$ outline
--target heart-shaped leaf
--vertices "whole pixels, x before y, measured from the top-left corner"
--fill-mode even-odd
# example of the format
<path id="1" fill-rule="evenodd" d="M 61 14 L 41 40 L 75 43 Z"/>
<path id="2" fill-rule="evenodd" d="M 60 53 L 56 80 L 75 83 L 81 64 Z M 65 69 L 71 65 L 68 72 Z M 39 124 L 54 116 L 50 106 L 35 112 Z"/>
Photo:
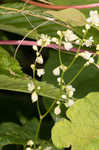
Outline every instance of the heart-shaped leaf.
<path id="1" fill-rule="evenodd" d="M 84 98 L 79 100 L 67 111 L 67 116 L 70 120 L 70 121 L 65 119 L 60 121 L 56 123 L 52 130 L 52 139 L 54 144 L 59 148 L 67 147 L 72 146 L 72 149 L 70 150 L 98 150 L 99 148 L 99 111 L 98 112 L 99 104 L 99 93 L 97 92 L 98 93 L 93 93 L 87 94 L 89 95 Z"/>

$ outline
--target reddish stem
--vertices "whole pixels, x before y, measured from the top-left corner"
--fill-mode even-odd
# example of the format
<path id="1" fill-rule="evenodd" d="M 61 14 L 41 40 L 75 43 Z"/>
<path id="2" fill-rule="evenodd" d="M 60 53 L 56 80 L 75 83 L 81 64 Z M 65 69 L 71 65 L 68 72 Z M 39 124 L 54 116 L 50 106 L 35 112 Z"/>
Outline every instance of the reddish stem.
<path id="1" fill-rule="evenodd" d="M 58 5 L 60 6 L 56 5 L 53 5 L 45 4 L 37 2 L 36 2 L 29 0 L 31 1 L 24 0 L 20 0 L 30 4 L 40 7 L 45 8 L 57 10 L 60 10 L 70 8 L 81 9 L 88 8 L 99 7 L 99 3 L 92 4 L 82 5 L 68 6 Z"/>
<path id="2" fill-rule="evenodd" d="M 6 40 L 4 41 L 0 40 L 0 45 L 19 45 L 20 44 L 26 46 L 31 46 L 35 45 L 38 46 L 36 41 L 30 41 L 24 40 L 23 42 L 20 40 L 15 41 L 17 40 Z M 59 47 L 55 44 L 49 44 L 47 47 L 49 48 L 58 49 Z M 76 52 L 77 50 L 77 48 L 73 48 L 69 51 L 72 52 Z M 63 50 L 66 50 L 63 45 L 61 48 L 61 50 L 65 51 Z M 85 50 L 81 49 L 80 52 L 83 52 L 88 50 Z M 88 51 L 88 52 L 93 53 L 92 51 Z"/>

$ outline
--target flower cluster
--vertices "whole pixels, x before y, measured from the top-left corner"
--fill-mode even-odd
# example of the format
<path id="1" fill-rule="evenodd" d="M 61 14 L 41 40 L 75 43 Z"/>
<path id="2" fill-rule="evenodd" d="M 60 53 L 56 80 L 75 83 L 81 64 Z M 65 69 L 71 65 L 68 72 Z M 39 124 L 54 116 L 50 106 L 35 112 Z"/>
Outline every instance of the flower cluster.
<path id="1" fill-rule="evenodd" d="M 97 10 L 93 11 L 94 10 L 90 11 L 89 16 L 87 19 L 87 22 L 92 25 L 99 26 L 99 15 Z"/>
<path id="2" fill-rule="evenodd" d="M 87 39 L 83 39 L 83 43 L 82 46 L 91 47 L 94 41 L 93 38 L 93 36 L 92 36 Z"/>
<path id="3" fill-rule="evenodd" d="M 75 88 L 71 85 L 65 85 L 65 82 L 61 82 L 63 83 L 59 83 L 59 85 L 62 84 L 62 89 L 64 93 L 64 94 L 61 95 L 60 99 L 56 102 L 57 106 L 55 107 L 54 112 L 57 116 L 58 115 L 61 113 L 61 101 L 66 107 L 70 107 L 74 104 L 74 100 L 72 99 L 75 91 Z M 61 76 L 60 79 L 61 81 Z"/>
<path id="4" fill-rule="evenodd" d="M 36 58 L 35 62 L 41 65 L 42 63 L 43 65 L 43 58 L 40 52 L 39 51 L 37 46 L 35 45 L 33 45 L 33 50 L 37 51 L 36 52 Z M 37 72 L 37 76 L 40 77 L 45 74 L 45 70 L 42 68 L 38 68 L 40 69 L 36 68 Z M 32 70 L 34 68 L 32 66 L 35 64 L 31 65 Z M 35 66 L 34 65 L 34 67 L 35 67 Z"/>
<path id="5" fill-rule="evenodd" d="M 69 29 L 65 30 L 67 31 L 57 31 L 57 33 L 59 37 L 59 39 L 55 37 L 53 37 L 51 41 L 57 44 L 58 46 L 60 43 L 60 38 L 61 40 L 61 46 L 62 44 L 67 51 L 68 51 L 73 48 L 73 43 L 79 39 L 77 35 L 73 33 L 73 31 Z"/>
<path id="6" fill-rule="evenodd" d="M 48 36 L 44 34 L 41 34 L 40 38 L 37 42 L 38 45 L 44 47 L 45 47 L 50 44 L 51 40 L 52 39 Z"/>
<path id="7" fill-rule="evenodd" d="M 82 52 L 78 54 L 78 55 L 82 57 L 86 60 L 88 61 L 85 63 L 85 66 L 87 66 L 92 63 L 94 63 L 94 58 L 92 57 L 92 53 L 91 53 L 87 51 L 83 52 Z"/>
<path id="8" fill-rule="evenodd" d="M 75 34 L 72 30 L 68 29 L 64 31 L 57 31 L 57 37 L 52 37 L 52 38 L 46 35 L 42 34 L 41 34 L 40 38 L 37 42 L 38 46 L 42 47 L 40 49 L 40 51 L 36 45 L 33 45 L 33 49 L 36 53 L 36 57 L 35 62 L 31 67 L 34 71 L 36 71 L 38 77 L 40 77 L 45 74 L 45 70 L 42 68 L 40 67 L 43 65 L 44 61 L 41 53 L 43 48 L 51 44 L 55 43 L 59 48 L 59 52 L 62 46 L 68 51 L 74 47 L 76 44 L 76 46 L 79 45 L 79 47 L 84 46 L 88 47 L 95 46 L 94 38 L 93 36 L 87 37 L 87 34 L 89 30 L 92 26 L 99 26 L 99 15 L 97 11 L 90 11 L 89 18 L 87 18 L 86 24 L 84 29 L 82 30 L 82 34 L 84 35 L 82 39 Z M 61 60 L 61 54 L 59 53 L 59 58 L 60 64 L 54 68 L 52 72 L 54 76 L 58 77 L 57 78 L 57 81 L 60 88 L 60 89 L 64 94 L 61 95 L 59 99 L 56 103 L 57 105 L 54 110 L 54 112 L 57 116 L 58 115 L 61 113 L 61 101 L 64 102 L 65 106 L 67 107 L 71 107 L 74 103 L 73 97 L 75 90 L 75 88 L 70 84 L 72 83 L 71 81 L 69 86 L 69 84 L 65 84 L 64 77 L 64 73 L 68 70 L 68 66 L 64 65 Z M 95 67 L 99 68 L 99 65 L 95 64 L 95 63 L 94 58 L 98 53 L 99 55 L 99 44 L 97 44 L 96 47 L 96 52 L 94 55 L 92 52 L 86 51 L 80 52 L 80 48 L 78 48 L 78 50 L 75 56 L 75 59 L 79 56 L 86 60 L 86 62 L 84 65 L 84 67 L 88 66 L 90 64 L 94 64 L 97 66 Z M 32 96 L 32 102 L 36 102 L 38 100 L 38 96 L 37 92 L 40 88 L 35 86 L 33 82 L 32 82 L 28 84 L 28 90 L 32 93 L 31 98 Z M 36 64 L 42 65 L 39 67 L 41 68 L 36 68 Z"/>
<path id="9" fill-rule="evenodd" d="M 65 72 L 67 68 L 66 66 L 62 64 L 63 65 L 61 65 L 57 67 L 53 70 L 53 74 L 56 76 L 60 76 L 61 71 Z M 59 81 L 60 81 L 59 77 L 58 80 Z"/>

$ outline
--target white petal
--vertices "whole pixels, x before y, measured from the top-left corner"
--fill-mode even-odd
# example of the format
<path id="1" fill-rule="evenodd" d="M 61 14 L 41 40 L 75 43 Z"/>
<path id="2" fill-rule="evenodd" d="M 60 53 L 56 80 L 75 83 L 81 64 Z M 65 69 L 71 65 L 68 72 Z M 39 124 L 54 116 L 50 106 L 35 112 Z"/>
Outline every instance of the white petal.
<path id="1" fill-rule="evenodd" d="M 35 88 L 35 86 L 33 82 L 29 83 L 28 84 L 28 91 L 32 92 Z"/>
<path id="2" fill-rule="evenodd" d="M 70 99 L 69 100 L 67 104 L 69 108 L 70 107 L 74 104 L 74 101 Z"/>
<path id="3" fill-rule="evenodd" d="M 41 54 L 40 57 L 39 55 L 36 59 L 36 62 L 40 64 L 43 64 L 43 58 Z"/>
<path id="4" fill-rule="evenodd" d="M 33 45 L 33 50 L 38 51 L 38 47 L 35 45 Z"/>
<path id="5" fill-rule="evenodd" d="M 45 74 L 45 70 L 43 69 L 37 69 L 37 75 L 40 77 Z"/>
<path id="6" fill-rule="evenodd" d="M 35 143 L 31 140 L 30 139 L 27 143 L 28 146 L 32 147 L 34 144 Z"/>
<path id="7" fill-rule="evenodd" d="M 54 112 L 57 116 L 58 115 L 62 112 L 61 111 L 59 104 L 55 109 Z"/>
<path id="8" fill-rule="evenodd" d="M 32 102 L 33 103 L 37 101 L 38 100 L 38 96 L 36 92 L 37 91 L 34 91 L 31 96 Z"/>
<path id="9" fill-rule="evenodd" d="M 61 97 L 62 99 L 66 99 L 68 97 L 66 95 L 62 95 Z"/>
<path id="10" fill-rule="evenodd" d="M 53 75 L 58 76 L 60 75 L 60 68 L 58 67 L 53 70 Z"/>
<path id="11" fill-rule="evenodd" d="M 70 42 L 65 42 L 64 45 L 65 49 L 69 51 L 73 46 Z"/>

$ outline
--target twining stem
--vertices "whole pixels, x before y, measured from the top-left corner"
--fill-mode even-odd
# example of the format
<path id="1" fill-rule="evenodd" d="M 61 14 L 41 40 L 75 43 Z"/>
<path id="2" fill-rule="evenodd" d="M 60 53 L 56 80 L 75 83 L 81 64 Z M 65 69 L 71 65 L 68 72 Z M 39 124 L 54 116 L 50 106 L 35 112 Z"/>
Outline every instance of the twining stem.
<path id="1" fill-rule="evenodd" d="M 31 46 L 35 45 L 38 46 L 37 42 L 35 41 L 31 41 L 25 40 L 21 42 L 21 40 L 0 40 L 0 45 L 20 45 L 18 44 L 25 46 Z M 50 44 L 46 46 L 46 47 L 55 49 L 56 51 L 59 47 L 59 46 L 55 44 Z M 73 53 L 77 52 L 77 48 L 73 48 L 69 50 L 71 51 L 69 52 L 75 52 Z M 87 51 L 93 54 L 93 52 L 91 51 L 86 50 L 82 49 L 80 49 L 80 53 L 81 52 Z M 62 51 L 65 51 L 65 49 L 62 45 L 60 50 Z"/>

